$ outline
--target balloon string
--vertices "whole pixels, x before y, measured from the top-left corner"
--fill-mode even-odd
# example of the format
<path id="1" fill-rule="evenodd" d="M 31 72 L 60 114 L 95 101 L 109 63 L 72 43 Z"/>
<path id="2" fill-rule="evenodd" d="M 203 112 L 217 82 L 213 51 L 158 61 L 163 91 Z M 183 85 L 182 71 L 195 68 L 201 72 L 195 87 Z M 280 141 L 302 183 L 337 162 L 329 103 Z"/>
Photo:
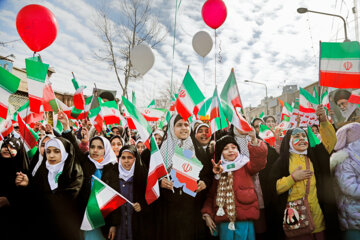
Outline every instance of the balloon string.
<path id="1" fill-rule="evenodd" d="M 216 46 L 216 37 L 217 39 L 216 29 L 214 30 L 215 34 L 215 70 L 214 68 L 215 74 L 215 87 L 217 85 L 216 80 L 216 63 L 217 59 Z"/>
<path id="2" fill-rule="evenodd" d="M 203 60 L 203 76 L 204 86 L 206 87 L 205 73 L 205 65 L 204 56 L 202 60 Z"/>

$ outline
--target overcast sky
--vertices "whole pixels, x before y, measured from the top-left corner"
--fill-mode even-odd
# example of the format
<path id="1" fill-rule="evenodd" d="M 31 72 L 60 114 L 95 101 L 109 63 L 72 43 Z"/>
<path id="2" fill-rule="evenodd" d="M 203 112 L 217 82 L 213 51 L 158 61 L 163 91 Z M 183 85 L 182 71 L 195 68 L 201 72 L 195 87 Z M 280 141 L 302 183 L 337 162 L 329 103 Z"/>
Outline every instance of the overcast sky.
<path id="1" fill-rule="evenodd" d="M 217 46 L 203 60 L 192 48 L 192 37 L 200 30 L 206 31 L 214 38 L 214 31 L 205 24 L 201 16 L 201 10 L 204 0 L 182 0 L 177 18 L 173 83 L 179 85 L 184 77 L 188 64 L 190 68 L 190 73 L 206 97 L 211 96 L 215 87 L 214 76 L 215 62 L 215 50 L 218 56 L 216 71 L 217 85 L 220 92 L 232 68 L 234 68 L 241 97 L 245 106 L 256 106 L 265 95 L 264 86 L 244 83 L 245 79 L 267 83 L 269 95 L 278 96 L 285 84 L 294 84 L 303 87 L 318 80 L 319 41 L 344 41 L 343 25 L 340 19 L 314 14 L 298 14 L 295 10 L 299 7 L 306 7 L 312 10 L 341 14 L 348 21 L 348 32 L 350 40 L 356 40 L 354 22 L 354 15 L 351 10 L 354 0 L 241 0 L 224 0 L 228 10 L 226 22 L 217 30 Z M 101 42 L 93 25 L 98 0 L 64 0 L 34 1 L 0 0 L 0 39 L 5 42 L 19 39 L 15 22 L 18 11 L 27 4 L 34 3 L 44 5 L 54 13 L 58 22 L 58 36 L 53 44 L 41 52 L 42 60 L 50 65 L 57 71 L 50 79 L 56 91 L 71 93 L 75 92 L 71 83 L 71 72 L 75 73 L 80 84 L 89 86 L 85 93 L 90 94 L 95 81 L 99 88 L 118 90 L 118 96 L 121 95 L 120 87 L 112 70 L 104 63 L 97 61 L 93 53 L 101 47 Z M 135 89 L 138 106 L 145 106 L 162 91 L 170 85 L 175 8 L 175 0 L 152 0 L 152 12 L 167 33 L 165 40 L 154 49 L 155 62 L 153 67 L 143 78 L 130 83 L 128 93 Z M 0 55 L 6 56 L 13 53 L 16 57 L 14 66 L 25 67 L 25 58 L 32 56 L 31 50 L 20 40 L 3 47 L 0 46 Z M 107 0 L 106 3 L 121 16 L 121 11 L 117 6 L 117 0 Z"/>

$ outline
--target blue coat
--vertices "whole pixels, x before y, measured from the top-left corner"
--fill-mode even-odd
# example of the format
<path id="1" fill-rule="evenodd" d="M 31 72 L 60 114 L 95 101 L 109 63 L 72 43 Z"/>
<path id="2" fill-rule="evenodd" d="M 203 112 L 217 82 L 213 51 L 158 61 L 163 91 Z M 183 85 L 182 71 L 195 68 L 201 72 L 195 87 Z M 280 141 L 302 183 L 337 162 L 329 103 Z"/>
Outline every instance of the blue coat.
<path id="1" fill-rule="evenodd" d="M 334 174 L 335 178 L 335 187 L 338 210 L 339 219 L 342 231 L 343 230 L 355 229 L 360 230 L 360 161 L 351 156 L 346 150 L 342 150 L 335 153 L 331 156 L 331 168 Z"/>

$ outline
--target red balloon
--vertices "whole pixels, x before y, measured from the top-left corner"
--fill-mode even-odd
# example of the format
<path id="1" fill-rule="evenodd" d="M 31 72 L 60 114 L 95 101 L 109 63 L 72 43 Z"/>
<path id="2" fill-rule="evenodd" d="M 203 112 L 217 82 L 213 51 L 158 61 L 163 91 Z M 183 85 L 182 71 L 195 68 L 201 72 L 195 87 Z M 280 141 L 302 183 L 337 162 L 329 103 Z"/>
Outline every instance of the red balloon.
<path id="1" fill-rule="evenodd" d="M 58 26 L 57 21 L 54 15 L 50 10 L 43 6 L 35 4 L 31 4 L 22 8 L 17 15 L 16 24 L 17 30 L 21 38 L 30 49 L 35 52 L 38 52 L 51 45 L 56 38 Z"/>
<path id="2" fill-rule="evenodd" d="M 204 3 L 204 4 L 202 8 L 202 16 L 205 23 L 210 27 L 214 29 L 216 29 L 221 26 L 224 22 L 227 16 L 227 11 L 225 3 L 221 0 L 209 0 Z"/>

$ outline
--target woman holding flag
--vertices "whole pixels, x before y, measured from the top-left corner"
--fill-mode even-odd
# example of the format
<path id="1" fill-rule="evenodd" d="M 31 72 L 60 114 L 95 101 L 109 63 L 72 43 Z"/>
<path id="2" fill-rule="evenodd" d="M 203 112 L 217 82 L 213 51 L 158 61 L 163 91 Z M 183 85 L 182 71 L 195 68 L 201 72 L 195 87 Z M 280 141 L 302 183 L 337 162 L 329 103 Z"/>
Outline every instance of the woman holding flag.
<path id="1" fill-rule="evenodd" d="M 199 175 L 199 180 L 197 185 L 196 196 L 192 197 L 184 192 L 183 188 L 173 188 L 173 182 L 164 177 L 160 183 L 161 188 L 160 199 L 160 216 L 158 226 L 159 235 L 157 239 L 172 240 L 172 239 L 181 240 L 209 239 L 209 233 L 201 216 L 200 211 L 206 196 L 206 189 L 211 185 L 213 177 L 211 162 L 201 156 L 196 155 L 197 159 L 202 163 L 203 167 Z M 163 142 L 160 148 L 168 173 L 173 169 L 173 160 L 175 152 L 175 148 L 178 147 L 184 150 L 190 150 L 194 156 L 195 152 L 194 144 L 190 136 L 190 126 L 189 122 L 184 120 L 180 115 L 173 115 L 170 120 L 167 132 Z"/>
<path id="2" fill-rule="evenodd" d="M 79 210 L 82 218 L 83 218 L 93 185 L 93 175 L 97 177 L 114 189 L 119 193 L 119 188 L 118 179 L 119 173 L 116 155 L 112 149 L 109 140 L 101 136 L 97 136 L 90 139 L 89 144 L 89 152 L 84 154 L 79 148 L 74 135 L 73 135 L 69 126 L 69 122 L 67 116 L 61 110 L 58 115 L 58 120 L 63 124 L 63 136 L 74 144 L 76 155 L 76 160 L 80 163 L 84 173 L 84 181 L 79 194 Z M 92 239 L 109 239 L 113 240 L 115 238 L 116 228 L 120 221 L 120 216 L 114 211 L 105 217 L 105 226 L 101 228 L 96 228 L 90 231 L 83 231 L 84 238 L 85 240 Z"/>
<path id="3" fill-rule="evenodd" d="M 18 171 L 15 181 L 16 185 L 22 187 L 28 187 L 29 211 L 31 211 L 32 218 L 30 224 L 32 228 L 33 238 L 40 239 L 79 239 L 80 234 L 77 222 L 79 218 L 76 208 L 76 200 L 83 182 L 83 172 L 80 165 L 75 159 L 75 152 L 71 142 L 61 137 L 50 139 L 46 142 L 44 158 L 34 175 L 29 178 L 26 174 Z"/>

